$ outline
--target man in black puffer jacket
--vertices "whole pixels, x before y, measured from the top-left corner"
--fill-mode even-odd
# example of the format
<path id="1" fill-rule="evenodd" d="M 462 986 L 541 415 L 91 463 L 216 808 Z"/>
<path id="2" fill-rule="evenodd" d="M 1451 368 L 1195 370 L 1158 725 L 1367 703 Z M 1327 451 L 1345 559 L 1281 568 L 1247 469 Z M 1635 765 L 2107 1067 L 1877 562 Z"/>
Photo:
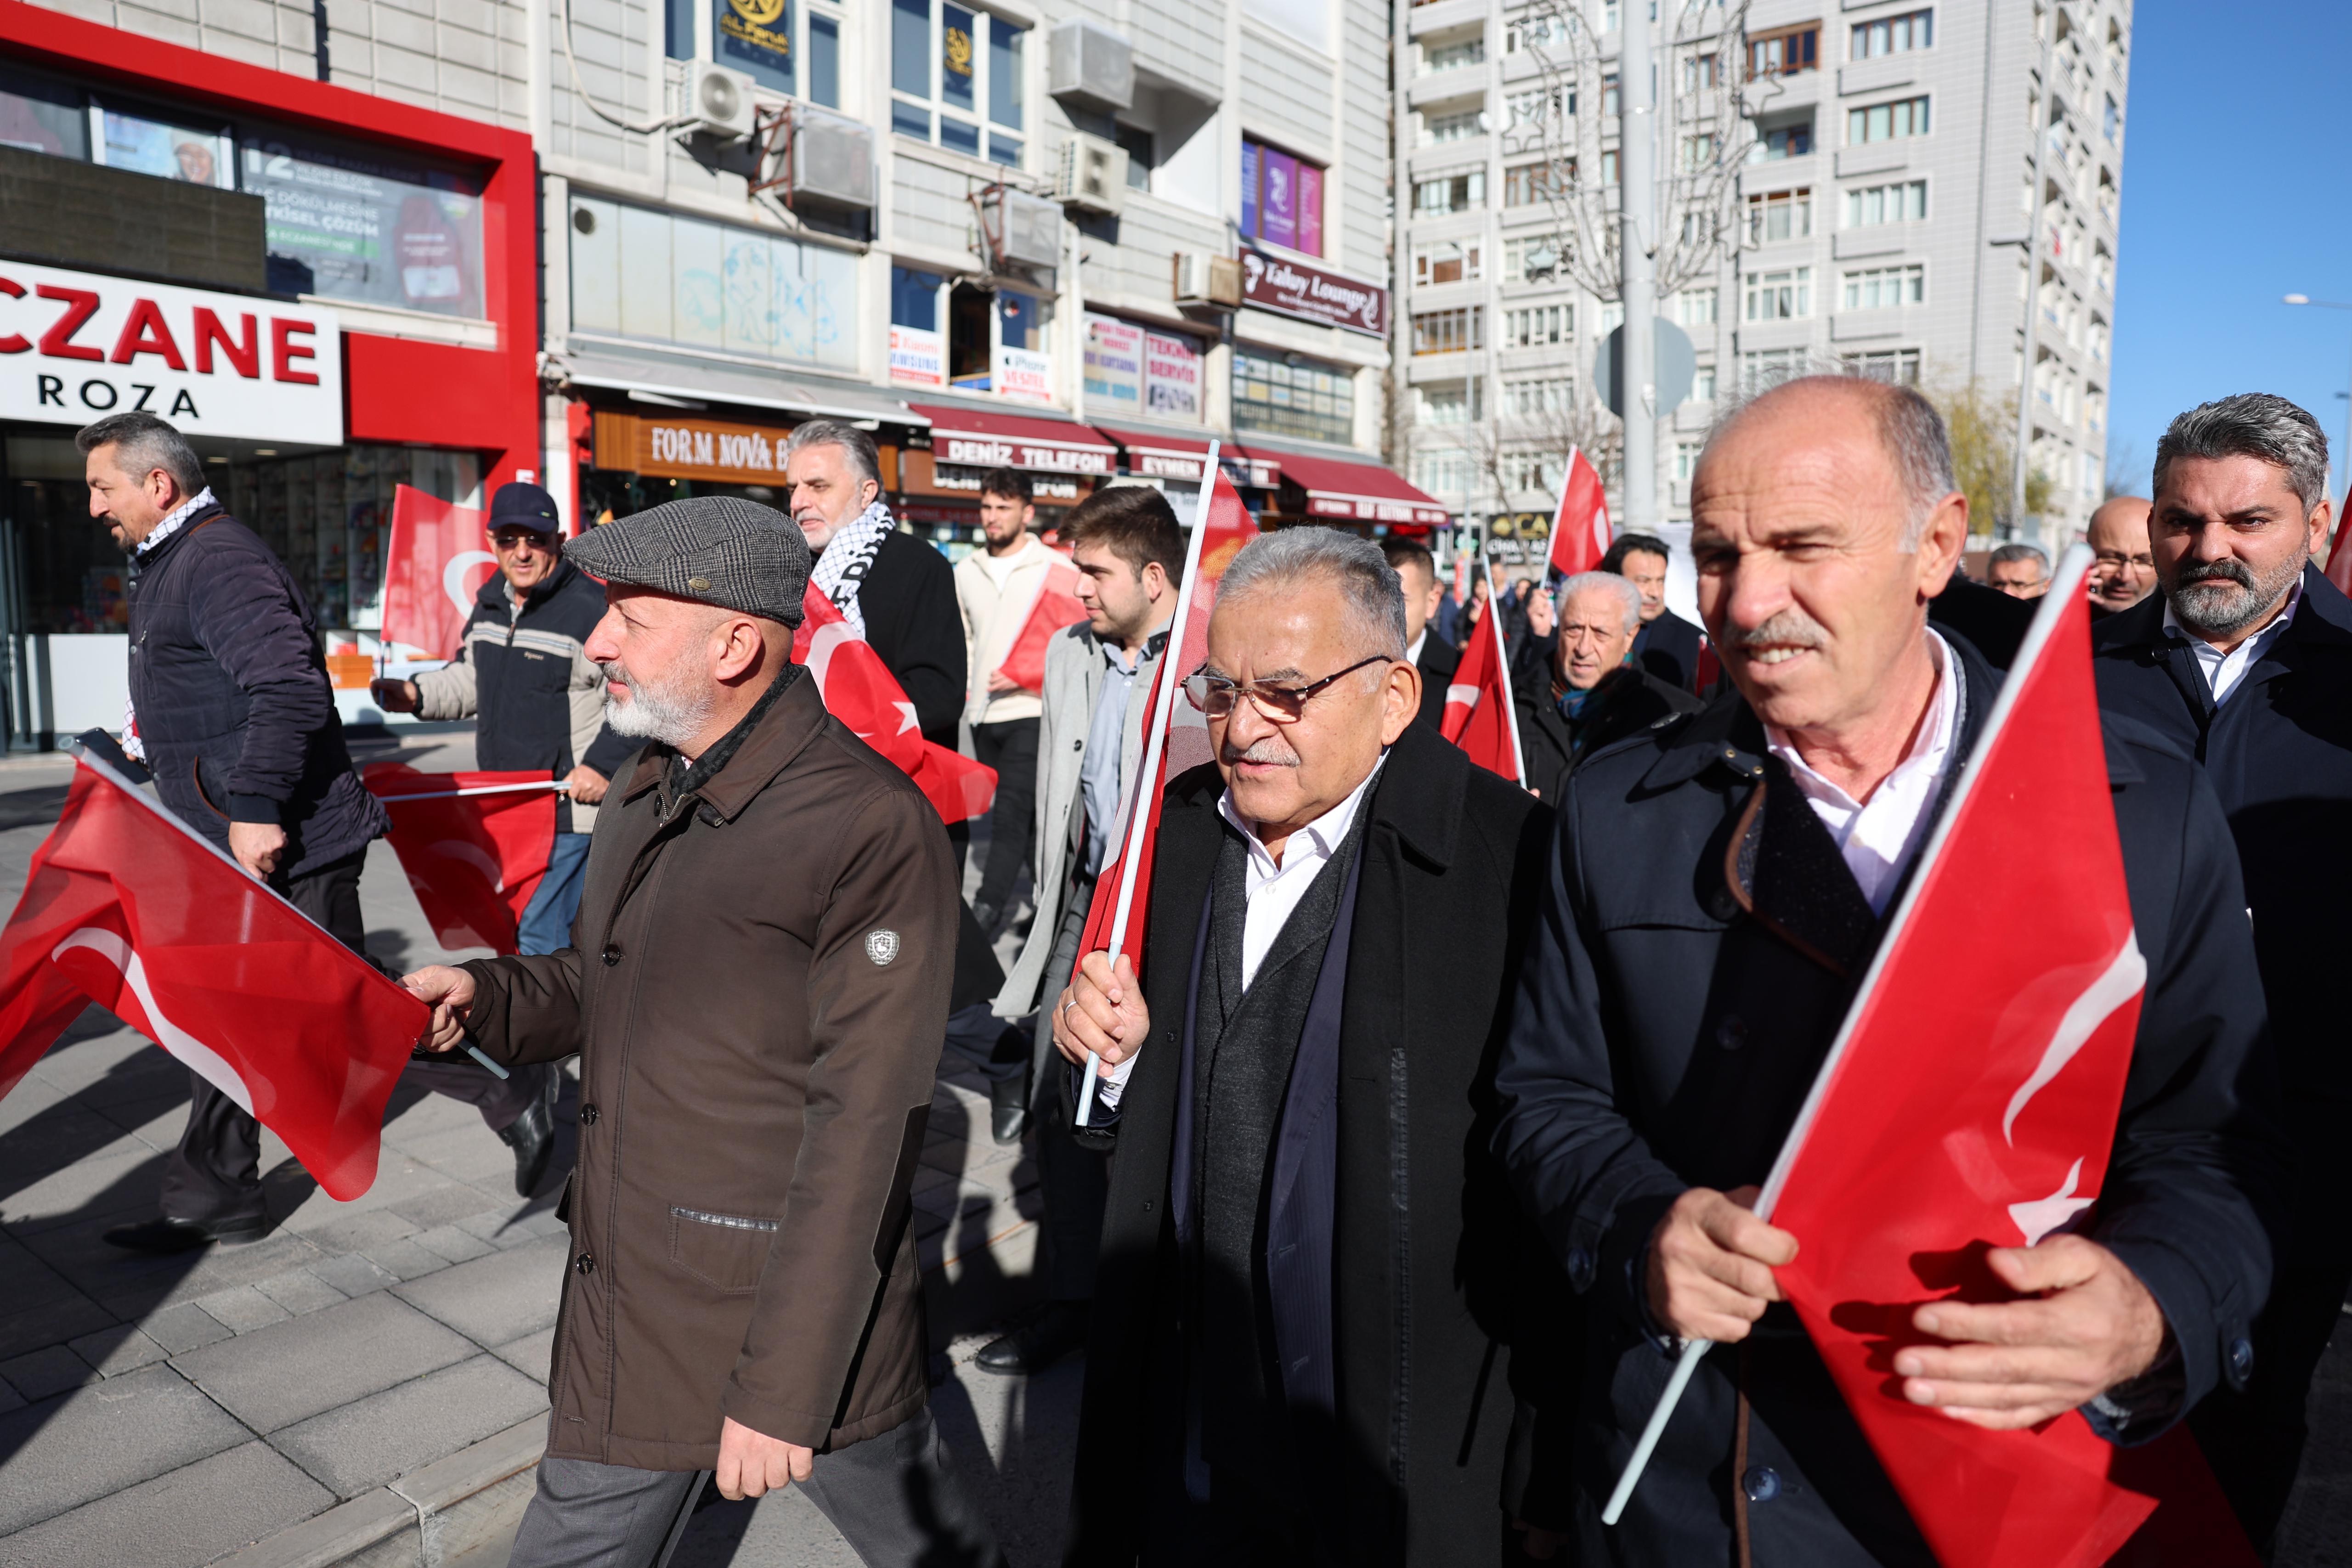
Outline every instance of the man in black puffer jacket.
<path id="1" fill-rule="evenodd" d="M 332 701 L 315 622 L 284 565 L 211 495 L 197 455 L 173 426 L 152 414 L 129 412 L 102 419 L 79 432 L 93 512 L 131 558 L 128 747 L 152 768 L 161 799 L 179 817 L 353 950 L 365 953 L 358 883 L 369 841 L 390 830 L 387 815 L 354 774 Z M 143 1251 L 183 1251 L 215 1240 L 255 1240 L 267 1230 L 255 1120 L 194 1073 L 189 1124 L 163 1175 L 161 1218 L 107 1231 L 109 1243 Z M 411 1067 L 422 1085 L 476 1104 L 493 1128 L 551 1145 L 551 1116 L 536 1086 L 501 1082 L 478 1069 L 423 1062 Z"/>

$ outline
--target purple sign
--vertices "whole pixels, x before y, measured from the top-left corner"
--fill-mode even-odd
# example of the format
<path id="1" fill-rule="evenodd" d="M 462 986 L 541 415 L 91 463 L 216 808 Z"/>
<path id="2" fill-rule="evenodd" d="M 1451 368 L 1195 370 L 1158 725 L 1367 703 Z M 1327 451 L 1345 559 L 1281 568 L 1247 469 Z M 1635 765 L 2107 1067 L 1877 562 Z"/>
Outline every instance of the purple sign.
<path id="1" fill-rule="evenodd" d="M 1263 152 L 1264 183 L 1262 200 L 1262 238 L 1290 249 L 1297 247 L 1297 161 L 1290 155 L 1268 148 Z"/>
<path id="2" fill-rule="evenodd" d="M 1243 141 L 1241 172 L 1242 205 L 1241 229 L 1244 235 L 1255 236 L 1258 233 L 1259 193 L 1262 151 L 1258 144 L 1246 139 Z"/>
<path id="3" fill-rule="evenodd" d="M 1297 166 L 1297 239 L 1296 248 L 1308 255 L 1319 256 L 1323 254 L 1323 195 L 1324 170 L 1301 162 Z"/>

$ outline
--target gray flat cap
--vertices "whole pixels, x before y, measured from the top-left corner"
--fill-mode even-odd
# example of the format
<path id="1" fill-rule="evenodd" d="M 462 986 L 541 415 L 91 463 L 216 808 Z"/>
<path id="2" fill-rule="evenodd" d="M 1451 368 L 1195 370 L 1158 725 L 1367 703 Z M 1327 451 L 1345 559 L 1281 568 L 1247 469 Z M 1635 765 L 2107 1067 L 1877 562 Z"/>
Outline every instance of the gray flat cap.
<path id="1" fill-rule="evenodd" d="M 584 571 L 604 580 L 623 582 L 769 619 L 796 629 L 803 618 L 803 599 L 813 559 L 803 534 L 790 517 L 768 507 L 730 496 L 676 500 L 593 528 L 565 543 L 563 555 Z"/>

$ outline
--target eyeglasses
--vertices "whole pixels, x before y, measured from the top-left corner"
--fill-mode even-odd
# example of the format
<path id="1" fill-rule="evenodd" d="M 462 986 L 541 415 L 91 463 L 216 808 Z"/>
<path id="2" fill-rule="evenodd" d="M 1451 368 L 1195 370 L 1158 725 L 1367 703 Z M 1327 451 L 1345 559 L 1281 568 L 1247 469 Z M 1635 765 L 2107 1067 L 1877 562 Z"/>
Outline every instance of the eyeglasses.
<path id="1" fill-rule="evenodd" d="M 1230 716 L 1242 698 L 1246 695 L 1263 716 L 1276 724 L 1297 723 L 1308 700 L 1345 676 L 1373 664 L 1396 662 L 1384 655 L 1373 655 L 1313 683 L 1298 686 L 1272 686 L 1253 683 L 1245 685 L 1200 670 L 1185 679 L 1183 688 L 1189 701 L 1209 719 L 1222 719 Z"/>
<path id="2" fill-rule="evenodd" d="M 498 528 L 491 536 L 496 549 L 507 550 L 514 549 L 527 541 L 541 550 L 551 550 L 553 547 L 552 536 L 545 532 L 517 527 Z"/>

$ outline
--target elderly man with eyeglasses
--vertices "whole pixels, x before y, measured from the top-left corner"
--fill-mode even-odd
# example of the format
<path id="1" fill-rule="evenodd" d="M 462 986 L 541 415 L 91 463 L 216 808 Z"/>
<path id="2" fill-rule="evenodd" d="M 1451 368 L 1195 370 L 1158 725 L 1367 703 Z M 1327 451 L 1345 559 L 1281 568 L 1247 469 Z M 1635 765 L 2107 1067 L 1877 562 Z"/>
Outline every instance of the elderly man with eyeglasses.
<path id="1" fill-rule="evenodd" d="M 1536 1249 L 1486 1148 L 1492 1069 L 1542 869 L 1549 810 L 1420 725 L 1400 578 L 1370 542 L 1320 528 L 1295 528 L 1255 539 L 1227 567 L 1209 627 L 1206 662 L 1184 684 L 1215 757 L 1168 784 L 1150 880 L 1142 973 L 1092 952 L 1057 1003 L 1055 1040 L 1077 1072 L 1089 1051 L 1102 1062 L 1092 1132 L 1117 1141 L 1087 1354 L 1070 1563 L 1429 1563 L 1499 1560 L 1516 1519 L 1544 1511 L 1509 1481 L 1559 1379 L 1540 1352 L 1559 1338 L 1528 1269 Z M 1514 1348 L 1538 1324 L 1546 1336 L 1532 1354 Z"/>

